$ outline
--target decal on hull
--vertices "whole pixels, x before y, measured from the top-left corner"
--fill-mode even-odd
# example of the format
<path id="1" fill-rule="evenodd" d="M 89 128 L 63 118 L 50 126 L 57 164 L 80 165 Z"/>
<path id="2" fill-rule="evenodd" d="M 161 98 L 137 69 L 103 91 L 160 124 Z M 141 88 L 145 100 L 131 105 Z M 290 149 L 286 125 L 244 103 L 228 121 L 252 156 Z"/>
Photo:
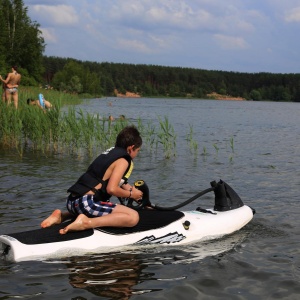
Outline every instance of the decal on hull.
<path id="1" fill-rule="evenodd" d="M 165 244 L 176 243 L 181 241 L 186 238 L 184 235 L 180 234 L 177 232 L 172 232 L 174 233 L 170 233 L 161 237 L 157 237 L 157 238 L 153 235 L 146 237 L 135 243 L 136 244 L 140 245 L 153 244 Z"/>

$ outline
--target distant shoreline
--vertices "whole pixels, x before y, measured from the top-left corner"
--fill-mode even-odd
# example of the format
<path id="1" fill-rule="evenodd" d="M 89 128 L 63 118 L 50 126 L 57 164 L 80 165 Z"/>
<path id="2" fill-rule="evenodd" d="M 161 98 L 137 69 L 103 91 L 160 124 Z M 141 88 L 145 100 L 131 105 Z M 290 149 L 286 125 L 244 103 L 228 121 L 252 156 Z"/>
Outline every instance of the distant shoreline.
<path id="1" fill-rule="evenodd" d="M 119 91 L 115 89 L 114 94 L 117 96 L 115 97 L 131 98 L 139 98 L 141 97 L 138 93 L 128 92 L 127 90 L 125 94 L 124 94 L 117 92 Z"/>
<path id="2" fill-rule="evenodd" d="M 224 95 L 213 92 L 214 93 L 207 94 L 208 99 L 223 100 L 231 100 L 240 101 L 244 101 L 247 99 L 240 97 L 235 97 L 228 95 Z M 128 91 L 124 94 L 120 93 L 116 90 L 115 91 L 115 95 L 116 97 L 127 98 L 141 98 L 141 95 L 137 93 L 129 92 Z"/>
<path id="3" fill-rule="evenodd" d="M 247 99 L 240 97 L 233 97 L 229 95 L 225 95 L 219 94 L 214 92 L 214 93 L 207 94 L 208 97 L 212 99 L 219 100 L 228 100 L 243 101 Z"/>

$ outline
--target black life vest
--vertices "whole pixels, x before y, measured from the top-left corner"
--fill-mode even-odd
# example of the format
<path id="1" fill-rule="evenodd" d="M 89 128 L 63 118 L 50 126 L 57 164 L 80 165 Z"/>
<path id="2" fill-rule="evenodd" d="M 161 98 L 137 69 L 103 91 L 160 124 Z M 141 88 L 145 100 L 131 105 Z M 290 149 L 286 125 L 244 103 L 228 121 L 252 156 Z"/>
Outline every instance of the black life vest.
<path id="1" fill-rule="evenodd" d="M 107 150 L 98 156 L 91 164 L 83 175 L 81 175 L 77 182 L 68 189 L 68 192 L 81 196 L 85 195 L 88 191 L 92 190 L 95 194 L 96 201 L 106 201 L 112 196 L 106 192 L 106 187 L 109 180 L 103 181 L 103 177 L 106 171 L 111 164 L 118 159 L 123 158 L 129 162 L 128 167 L 123 176 L 124 183 L 126 183 L 129 176 L 133 167 L 132 160 L 130 156 L 124 148 L 114 147 Z M 102 185 L 101 189 L 97 190 L 95 188 L 100 182 Z"/>

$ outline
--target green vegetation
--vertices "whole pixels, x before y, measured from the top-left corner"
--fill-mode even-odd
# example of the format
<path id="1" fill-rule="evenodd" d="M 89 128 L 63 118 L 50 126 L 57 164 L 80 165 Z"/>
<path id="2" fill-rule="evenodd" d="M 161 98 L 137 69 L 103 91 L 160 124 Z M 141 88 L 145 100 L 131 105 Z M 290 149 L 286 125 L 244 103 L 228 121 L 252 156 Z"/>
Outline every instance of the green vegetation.
<path id="1" fill-rule="evenodd" d="M 234 150 L 234 139 L 232 136 L 230 139 L 230 144 L 231 152 L 232 152 L 229 158 L 229 161 L 232 162 L 233 160 L 233 156 L 235 151 Z"/>
<path id="2" fill-rule="evenodd" d="M 190 123 L 189 126 L 189 133 L 187 135 L 186 139 L 189 145 L 191 152 L 194 152 L 192 153 L 197 154 L 198 149 L 198 145 L 197 141 L 195 141 L 193 136 L 194 136 L 193 126 Z"/>
<path id="3" fill-rule="evenodd" d="M 74 154 L 78 156 L 94 156 L 103 150 L 114 145 L 117 135 L 124 126 L 129 125 L 128 120 L 120 118 L 112 122 L 110 120 L 101 118 L 98 114 L 91 114 L 83 112 L 82 110 L 76 111 L 74 106 L 69 106 L 67 111 L 61 111 L 61 104 L 67 100 L 62 97 L 56 101 L 49 98 L 53 105 L 52 109 L 46 112 L 36 106 L 30 106 L 22 102 L 17 110 L 13 107 L 0 102 L 0 149 L 15 149 L 21 157 L 26 150 L 49 155 L 54 153 L 63 155 L 68 154 Z M 145 149 L 154 149 L 157 151 L 161 150 L 165 158 L 169 158 L 175 156 L 176 138 L 173 127 L 165 116 L 164 120 L 159 120 L 158 128 L 152 124 L 143 125 L 139 119 L 136 125 L 144 138 Z M 68 101 L 74 101 L 77 99 L 68 99 Z M 27 92 L 29 96 L 33 91 Z M 48 96 L 53 92 L 50 91 Z"/>
<path id="4" fill-rule="evenodd" d="M 127 91 L 140 94 L 145 97 L 168 97 L 191 98 L 211 98 L 207 95 L 215 92 L 225 95 L 229 95 L 233 97 L 242 97 L 246 99 L 258 101 L 263 100 L 300 102 L 300 74 L 282 74 L 260 73 L 255 74 L 219 71 L 211 71 L 188 68 L 155 66 L 151 65 L 139 65 L 110 63 L 84 62 L 68 58 L 48 57 L 44 57 L 45 74 L 44 75 L 45 83 L 52 85 L 56 89 L 72 92 L 78 92 L 89 93 L 93 95 L 115 96 L 115 91 L 123 93 Z M 70 81 L 75 75 L 80 88 L 72 88 Z"/>
<path id="5" fill-rule="evenodd" d="M 219 148 L 217 144 L 215 142 L 213 145 L 214 149 L 215 147 L 216 152 L 216 156 L 218 156 L 219 150 Z"/>
<path id="6" fill-rule="evenodd" d="M 25 148 L 29 148 L 46 152 L 53 148 L 53 149 L 57 149 L 60 141 L 60 108 L 62 104 L 78 103 L 81 101 L 77 96 L 56 92 L 58 91 L 45 90 L 43 93 L 46 99 L 50 101 L 53 105 L 53 109 L 46 113 L 36 106 L 28 106 L 25 100 L 21 102 L 18 111 L 12 105 L 8 106 L 1 101 L 0 110 L 0 117 L 1 121 L 0 126 L 0 142 L 1 148 L 17 149 L 21 156 Z M 30 98 L 37 99 L 37 96 L 40 91 L 40 88 L 24 88 L 20 90 L 20 98 L 26 99 Z"/>
<path id="7" fill-rule="evenodd" d="M 55 90 L 49 89 L 42 89 L 38 87 L 22 87 L 22 85 L 19 89 L 19 104 L 22 105 L 22 102 L 26 102 L 25 100 L 29 98 L 36 99 L 38 99 L 38 95 L 41 93 L 43 94 L 45 99 L 50 101 L 53 104 L 57 104 L 55 103 L 66 105 L 73 105 L 80 104 L 82 101 L 81 97 L 75 94 L 63 93 Z"/>
<path id="8" fill-rule="evenodd" d="M 157 143 L 161 144 L 162 145 L 164 150 L 164 154 L 166 158 L 169 158 L 176 155 L 175 151 L 174 151 L 176 147 L 176 137 L 173 126 L 170 123 L 167 117 L 165 116 L 163 121 L 159 116 L 159 124 L 160 126 L 157 135 Z"/>

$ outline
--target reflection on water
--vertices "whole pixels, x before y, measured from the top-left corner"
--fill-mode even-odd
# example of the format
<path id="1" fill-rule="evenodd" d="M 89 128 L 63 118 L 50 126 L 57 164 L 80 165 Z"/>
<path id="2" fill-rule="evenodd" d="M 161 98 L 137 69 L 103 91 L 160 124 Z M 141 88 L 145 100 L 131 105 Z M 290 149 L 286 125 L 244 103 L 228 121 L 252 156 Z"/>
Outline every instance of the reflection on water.
<path id="1" fill-rule="evenodd" d="M 58 261 L 68 268 L 69 278 L 69 282 L 74 288 L 86 290 L 95 295 L 112 299 L 128 299 L 133 295 L 139 295 L 156 292 L 162 290 L 161 282 L 169 282 L 182 281 L 189 277 L 187 274 L 169 273 L 159 277 L 157 271 L 160 266 L 175 265 L 187 265 L 191 263 L 199 262 L 204 259 L 212 256 L 221 258 L 225 256 L 227 251 L 239 251 L 243 246 L 242 244 L 249 234 L 248 230 L 244 229 L 237 233 L 220 239 L 215 241 L 186 245 L 180 249 L 173 247 L 166 248 L 158 247 L 144 247 L 133 250 L 128 247 L 121 252 L 115 252 L 107 254 L 97 254 L 86 256 L 71 257 L 70 259 Z M 48 263 L 56 264 L 57 261 L 49 261 Z M 143 289 L 143 283 L 147 283 Z"/>
<path id="2" fill-rule="evenodd" d="M 129 299 L 132 294 L 141 294 L 151 292 L 151 291 L 134 288 L 139 283 L 152 277 L 155 275 L 144 271 L 142 271 L 148 267 L 142 264 L 142 260 L 136 254 L 124 253 L 112 253 L 108 255 L 98 255 L 92 256 L 87 259 L 83 257 L 73 257 L 65 264 L 69 269 L 70 273 L 69 277 L 70 283 L 73 287 L 87 290 L 93 294 L 99 296 L 106 297 L 110 299 Z"/>

